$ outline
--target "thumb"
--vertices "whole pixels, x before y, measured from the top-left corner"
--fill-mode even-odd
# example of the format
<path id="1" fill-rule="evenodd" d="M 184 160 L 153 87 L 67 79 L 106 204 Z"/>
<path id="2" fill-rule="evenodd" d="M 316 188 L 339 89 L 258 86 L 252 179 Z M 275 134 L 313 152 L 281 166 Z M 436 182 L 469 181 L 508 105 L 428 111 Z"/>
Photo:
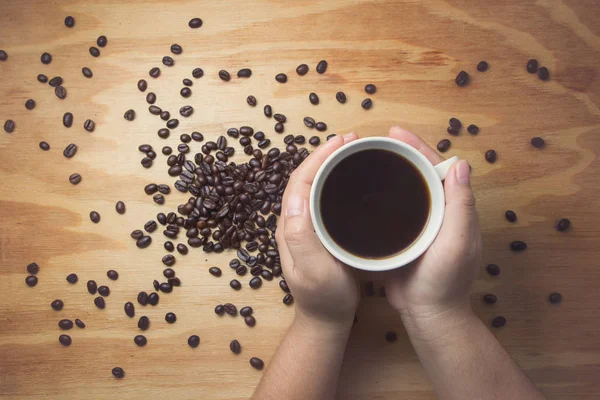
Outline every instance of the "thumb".
<path id="1" fill-rule="evenodd" d="M 314 231 L 310 215 L 308 204 L 308 200 L 298 193 L 293 192 L 287 199 L 285 211 L 285 223 L 283 229 L 283 238 L 291 255 L 295 259 L 310 256 L 321 251 L 322 246 Z"/>

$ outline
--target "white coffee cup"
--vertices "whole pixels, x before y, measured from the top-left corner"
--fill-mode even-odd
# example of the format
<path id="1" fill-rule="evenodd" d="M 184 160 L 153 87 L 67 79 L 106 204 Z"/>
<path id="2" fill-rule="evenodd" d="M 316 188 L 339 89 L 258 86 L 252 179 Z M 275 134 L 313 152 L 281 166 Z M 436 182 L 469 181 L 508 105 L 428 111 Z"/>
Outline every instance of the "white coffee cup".
<path id="1" fill-rule="evenodd" d="M 310 211 L 314 228 L 318 237 L 324 246 L 335 258 L 348 265 L 358 269 L 369 271 L 385 271 L 405 266 L 419 257 L 430 247 L 440 230 L 444 216 L 445 202 L 444 190 L 441 182 L 445 179 L 447 173 L 452 164 L 457 161 L 458 157 L 453 157 L 435 166 L 420 152 L 406 143 L 394 139 L 383 137 L 370 137 L 354 141 L 342 147 L 329 156 L 320 168 L 313 182 L 310 195 Z M 420 236 L 406 249 L 399 253 L 386 258 L 369 259 L 360 257 L 346 251 L 333 240 L 324 226 L 321 215 L 320 199 L 323 186 L 329 174 L 338 163 L 352 154 L 362 151 L 374 149 L 391 151 L 401 156 L 412 163 L 421 173 L 429 189 L 431 202 L 428 220 Z"/>

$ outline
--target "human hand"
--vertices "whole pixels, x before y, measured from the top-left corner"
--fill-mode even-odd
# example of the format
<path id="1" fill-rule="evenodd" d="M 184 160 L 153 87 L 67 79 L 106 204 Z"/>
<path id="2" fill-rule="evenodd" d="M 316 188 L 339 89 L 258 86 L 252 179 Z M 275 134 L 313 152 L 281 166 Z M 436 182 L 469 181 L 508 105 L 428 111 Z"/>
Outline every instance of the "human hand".
<path id="1" fill-rule="evenodd" d="M 343 137 L 337 136 L 318 147 L 293 173 L 289 181 L 283 197 L 282 213 L 276 233 L 276 238 L 285 277 L 295 299 L 296 305 L 296 313 L 316 321 L 327 323 L 333 322 L 351 326 L 359 299 L 358 285 L 351 268 L 338 261 L 325 249 L 314 231 L 309 210 L 309 197 L 312 184 L 318 170 L 325 160 L 338 148 L 358 138 L 356 134 L 350 133 Z"/>
<path id="2" fill-rule="evenodd" d="M 408 266 L 392 271 L 386 283 L 386 293 L 389 303 L 403 316 L 427 317 L 445 313 L 450 310 L 470 310 L 470 288 L 475 277 L 477 269 L 481 262 L 481 239 L 477 212 L 475 208 L 475 201 L 470 184 L 470 167 L 466 161 L 460 160 L 451 166 L 444 183 L 445 197 L 446 203 L 444 220 L 440 232 L 431 247 L 418 259 Z M 421 152 L 434 166 L 444 159 L 416 135 L 398 127 L 391 127 L 389 136 L 407 143 Z"/>

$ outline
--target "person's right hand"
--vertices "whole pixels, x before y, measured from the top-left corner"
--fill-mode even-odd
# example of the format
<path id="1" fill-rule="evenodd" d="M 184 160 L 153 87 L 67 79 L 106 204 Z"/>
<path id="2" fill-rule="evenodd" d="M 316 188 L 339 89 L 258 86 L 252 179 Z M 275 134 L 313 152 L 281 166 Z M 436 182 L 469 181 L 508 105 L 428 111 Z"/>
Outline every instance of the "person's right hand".
<path id="1" fill-rule="evenodd" d="M 481 239 L 477 212 L 475 208 L 475 201 L 470 184 L 470 167 L 466 160 L 460 160 L 450 168 L 444 183 L 446 205 L 444 219 L 440 232 L 431 247 L 418 259 L 410 265 L 394 270 L 385 284 L 388 302 L 403 316 L 428 317 L 444 313 L 449 310 L 470 310 L 470 289 L 481 260 Z M 416 135 L 398 127 L 391 127 L 390 137 L 404 142 L 420 151 L 434 165 L 443 162 L 443 158 Z"/>

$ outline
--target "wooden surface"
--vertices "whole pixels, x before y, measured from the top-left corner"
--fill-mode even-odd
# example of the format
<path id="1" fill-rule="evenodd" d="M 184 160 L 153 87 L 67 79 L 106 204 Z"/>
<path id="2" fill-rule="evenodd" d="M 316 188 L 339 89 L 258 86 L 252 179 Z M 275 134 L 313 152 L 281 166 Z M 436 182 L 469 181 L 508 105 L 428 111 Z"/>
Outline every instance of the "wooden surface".
<path id="1" fill-rule="evenodd" d="M 600 393 L 600 298 L 598 177 L 600 173 L 600 9 L 594 0 L 580 1 L 289 1 L 65 1 L 3 0 L 0 4 L 0 48 L 9 52 L 8 62 L 0 62 L 0 123 L 13 118 L 18 126 L 13 134 L 0 133 L 0 398 L 144 398 L 247 399 L 262 374 L 249 367 L 248 358 L 258 355 L 268 364 L 294 313 L 282 303 L 277 281 L 266 282 L 258 292 L 247 287 L 236 293 L 227 286 L 234 274 L 226 265 L 232 254 L 205 255 L 199 248 L 177 258 L 176 270 L 184 284 L 172 294 L 162 296 L 158 307 L 137 308 L 137 316 L 148 315 L 152 324 L 145 349 L 134 346 L 137 324 L 123 314 L 123 305 L 162 276 L 163 235 L 156 233 L 152 247 L 139 251 L 128 235 L 158 213 L 172 211 L 187 197 L 175 192 L 159 207 L 141 189 L 149 182 L 173 184 L 160 154 L 150 171 L 140 167 L 139 143 L 177 146 L 179 134 L 198 130 L 212 140 L 232 126 L 250 125 L 279 141 L 261 108 L 268 103 L 289 117 L 285 133 L 312 135 L 301 121 L 307 114 L 330 125 L 327 133 L 357 131 L 361 136 L 384 134 L 394 123 L 415 131 L 434 146 L 443 137 L 450 116 L 481 127 L 480 135 L 453 137 L 450 152 L 470 161 L 483 234 L 485 263 L 498 263 L 503 273 L 494 279 L 482 271 L 473 290 L 473 307 L 485 322 L 497 315 L 505 315 L 509 324 L 494 333 L 549 398 L 591 399 Z M 430 399 L 434 396 L 399 320 L 382 297 L 363 298 L 344 362 L 339 399 Z M 176 113 L 183 104 L 192 104 L 197 111 L 164 141 L 155 136 L 163 122 L 148 113 L 145 98 L 135 87 L 141 77 L 158 96 L 157 105 Z M 240 306 L 253 305 L 258 323 L 252 330 L 239 318 L 215 316 L 213 306 L 228 301 Z M 106 310 L 97 310 L 84 285 L 89 278 L 112 287 Z M 60 318 L 81 318 L 88 327 L 70 332 L 74 344 L 66 349 L 58 344 Z M 63 76 L 68 93 L 66 101 L 57 100 L 51 88 L 35 81 L 38 73 Z M 198 65 L 207 75 L 193 84 L 193 96 L 186 100 L 178 96 L 182 81 Z M 220 68 L 234 73 L 241 67 L 252 67 L 253 78 L 225 83 L 216 78 Z M 547 83 L 524 71 L 528 58 L 536 58 L 552 72 Z M 365 83 L 377 84 L 373 110 L 366 112 L 360 108 Z M 173 42 L 185 48 L 171 69 L 159 64 Z M 35 261 L 41 266 L 36 288 L 25 286 L 26 264 Z M 100 58 L 92 59 L 87 50 L 102 33 L 109 41 Z M 458 88 L 453 81 L 459 70 L 467 70 L 473 79 L 468 87 Z M 555 231 L 554 224 L 561 216 L 571 218 L 573 228 L 565 234 Z M 506 249 L 512 240 L 526 240 L 529 250 L 517 255 Z M 80 149 L 72 160 L 62 157 L 62 149 L 73 141 Z M 61 115 L 73 111 L 76 123 L 69 130 L 62 126 Z M 498 304 L 485 307 L 480 298 L 485 292 L 498 295 Z M 313 69 L 321 58 L 330 62 L 326 75 L 317 75 Z M 242 343 L 243 353 L 234 356 L 227 347 L 234 337 Z M 204 20 L 204 27 L 192 31 L 186 22 L 196 15 Z M 490 166 L 482 155 L 491 148 L 498 151 L 498 161 Z M 546 297 L 555 290 L 563 294 L 561 305 L 550 305 Z M 125 369 L 127 378 L 116 381 L 109 371 L 117 365 Z M 548 145 L 537 150 L 528 143 L 533 136 L 542 136 Z M 507 208 L 517 211 L 518 223 L 510 224 L 502 216 Z M 186 343 L 190 334 L 201 336 L 201 345 L 192 351 Z M 341 106 L 333 98 L 338 89 L 347 92 L 349 102 Z M 122 217 L 113 210 L 116 200 L 126 201 L 127 213 Z M 397 343 L 386 343 L 383 335 L 391 329 L 400 333 Z M 312 72 L 299 78 L 294 68 L 306 61 Z M 224 270 L 223 278 L 213 278 L 206 270 L 216 264 Z M 98 123 L 94 134 L 81 129 L 87 117 Z M 50 309 L 50 302 L 58 297 L 66 303 L 61 313 Z M 138 112 L 135 122 L 125 122 L 122 114 L 131 107 Z M 51 65 L 42 65 L 38 59 L 45 50 L 55 57 Z M 149 68 L 160 65 L 163 72 L 157 81 L 148 77 Z M 168 310 L 177 313 L 177 323 L 167 326 L 163 317 Z M 84 179 L 77 187 L 68 183 L 68 176 L 77 171 Z M 277 72 L 287 72 L 289 82 L 282 86 L 273 79 Z M 71 271 L 79 274 L 80 283 L 71 286 L 64 279 Z M 479 74 L 475 68 L 480 59 L 490 62 L 490 70 Z M 313 107 L 307 99 L 312 90 L 321 96 L 321 104 Z M 68 30 L 62 22 L 68 14 L 76 17 L 76 27 Z M 244 100 L 253 93 L 260 105 L 252 110 Z M 110 283 L 105 272 L 116 268 L 121 278 Z M 29 97 L 38 101 L 35 110 L 27 111 L 23 104 Z M 101 212 L 100 224 L 89 222 L 90 210 Z M 86 65 L 95 75 L 88 81 L 79 72 Z M 42 153 L 37 144 L 48 140 L 52 151 Z"/>

